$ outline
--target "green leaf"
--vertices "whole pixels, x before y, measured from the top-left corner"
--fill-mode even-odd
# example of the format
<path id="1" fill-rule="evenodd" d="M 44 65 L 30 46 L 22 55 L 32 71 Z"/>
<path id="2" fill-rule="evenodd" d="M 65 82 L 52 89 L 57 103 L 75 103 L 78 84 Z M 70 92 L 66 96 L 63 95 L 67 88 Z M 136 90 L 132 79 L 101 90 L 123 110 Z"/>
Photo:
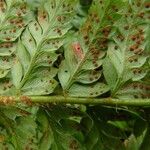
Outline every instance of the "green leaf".
<path id="1" fill-rule="evenodd" d="M 19 82 L 21 81 L 23 73 L 22 74 L 23 70 L 22 72 L 22 67 L 19 61 L 17 60 L 16 59 L 12 68 L 12 72 L 11 70 L 12 74 L 12 77 L 13 83 L 17 89 L 18 85 L 19 87 Z"/>
<path id="2" fill-rule="evenodd" d="M 141 143 L 143 139 L 144 135 L 141 135 L 141 136 L 137 138 L 132 134 L 126 141 L 125 139 L 125 145 L 127 150 L 139 150 L 140 148 Z"/>
<path id="3" fill-rule="evenodd" d="M 136 81 L 138 82 L 144 78 L 148 72 L 143 66 L 145 65 L 149 55 L 146 56 L 146 48 L 148 44 L 147 39 L 148 39 L 149 27 L 150 22 L 149 21 L 147 17 L 148 15 L 148 11 L 146 11 L 146 7 L 144 5 L 144 0 L 140 2 L 136 1 L 132 3 L 128 2 L 127 1 L 125 9 L 124 7 L 124 9 L 125 10 L 118 12 L 122 14 L 122 17 L 114 23 L 114 26 L 112 31 L 110 40 L 111 40 L 108 45 L 108 50 L 106 60 L 103 66 L 104 70 L 104 74 L 107 82 L 112 85 L 111 86 L 112 96 L 119 96 L 116 94 L 121 88 L 127 87 L 128 85 L 126 86 L 127 82 L 132 83 L 129 81 Z M 108 62 L 112 66 L 111 71 L 109 69 L 110 65 L 109 67 L 106 63 Z M 114 74 L 113 78 L 109 75 L 110 71 L 112 75 L 113 74 Z M 143 13 L 143 17 L 141 16 Z M 131 97 L 133 96 L 131 93 Z"/>
<path id="4" fill-rule="evenodd" d="M 148 98 L 150 93 L 149 87 L 149 83 L 147 82 L 141 83 L 143 82 L 135 82 L 128 84 L 125 86 L 121 88 L 120 89 L 116 94 L 117 97 L 124 99 L 126 99 L 130 97 L 131 98 Z"/>
<path id="5" fill-rule="evenodd" d="M 15 128 L 16 137 L 12 137 L 12 141 L 15 140 L 16 140 L 16 144 L 14 146 L 18 149 L 22 149 L 23 147 L 26 148 L 30 147 L 31 148 L 36 148 L 36 145 L 34 145 L 34 137 L 36 133 L 36 123 L 35 123 L 33 118 L 29 117 L 22 117 L 17 119 L 16 118 L 17 124 L 16 128 L 15 126 L 16 130 Z M 32 144 L 32 140 L 33 138 L 33 142 Z"/>
<path id="6" fill-rule="evenodd" d="M 62 46 L 64 42 L 64 38 L 69 29 L 72 27 L 71 23 L 71 19 L 74 15 L 74 9 L 73 7 L 76 3 L 76 1 L 73 2 L 64 0 L 62 1 L 50 1 L 40 2 L 40 6 L 38 7 L 37 14 L 37 19 L 32 17 L 32 21 L 28 25 L 22 35 L 18 43 L 17 52 L 17 57 L 22 67 L 18 68 L 18 70 L 11 73 L 16 72 L 19 77 L 12 83 L 17 83 L 17 88 L 20 94 L 31 95 L 44 95 L 52 93 L 57 85 L 57 81 L 53 78 L 57 74 L 55 73 L 50 77 L 49 72 L 51 75 L 51 68 L 57 59 L 59 55 L 54 52 Z M 39 77 L 38 74 L 38 71 L 45 69 L 45 74 Z M 21 68 L 23 68 L 22 74 L 17 73 L 18 72 L 21 72 Z M 13 68 L 16 68 L 14 63 Z"/>
<path id="7" fill-rule="evenodd" d="M 0 44 L 0 78 L 2 78 L 6 77 L 11 69 L 13 63 L 12 63 L 14 55 L 14 53 L 16 49 L 16 44 L 13 42 L 3 42 L 1 43 Z"/>
<path id="8" fill-rule="evenodd" d="M 100 83 L 95 83 L 97 84 L 93 84 L 89 86 L 90 85 L 83 85 L 77 84 L 73 84 L 68 93 L 70 96 L 75 97 L 95 97 L 103 94 L 107 92 L 108 90 L 109 92 L 109 88 L 106 84 Z"/>
<path id="9" fill-rule="evenodd" d="M 1 117 L 0 121 L 4 120 L 2 121 L 4 122 L 0 122 L 0 127 L 2 131 L 1 134 L 3 135 L 4 139 L 3 138 L 3 143 L 0 143 L 0 146 L 2 149 L 7 148 L 11 150 L 18 150 L 30 148 L 37 149 L 36 140 L 36 130 L 37 126 L 35 120 L 35 115 L 37 111 L 37 108 L 35 107 L 26 109 L 22 107 L 23 108 L 15 107 L 8 107 L 4 106 L 6 107 L 0 107 L 0 112 L 3 117 Z M 32 115 L 31 113 L 32 111 Z"/>
<path id="10" fill-rule="evenodd" d="M 104 149 L 111 150 L 109 149 L 114 150 L 118 149 L 121 150 L 126 150 L 122 142 L 121 144 L 120 138 L 121 140 L 124 136 L 118 128 L 112 126 L 107 123 L 100 121 L 97 120 L 98 118 L 97 119 L 92 117 L 91 119 L 89 118 L 83 118 L 82 123 L 83 126 L 85 130 L 85 145 L 87 150 L 98 150 L 99 148 L 103 150 Z M 91 126 L 88 126 L 87 121 L 86 119 L 90 119 L 92 121 Z M 117 132 L 115 131 L 116 129 L 117 131 Z M 109 141 L 109 146 L 108 144 Z"/>
<path id="11" fill-rule="evenodd" d="M 9 70 L 0 69 L 0 78 L 3 78 L 8 74 Z"/>
<path id="12" fill-rule="evenodd" d="M 88 83 L 94 83 L 99 79 L 101 74 L 100 67 L 101 66 L 103 61 L 103 57 L 105 56 L 105 50 L 107 49 L 107 45 L 109 33 L 112 25 L 112 21 L 107 18 L 109 14 L 114 20 L 116 19 L 115 15 L 117 15 L 115 11 L 112 11 L 112 9 L 113 5 L 122 5 L 122 2 L 119 4 L 118 1 L 101 1 L 101 4 L 98 0 L 94 0 L 89 11 L 89 14 L 84 24 L 79 30 L 77 33 L 70 33 L 70 37 L 68 37 L 65 47 L 65 59 L 62 63 L 58 75 L 60 82 L 65 93 L 76 93 L 76 88 L 73 87 L 76 86 L 76 82 L 87 84 Z M 102 89 L 101 88 L 101 83 L 99 87 L 97 86 L 100 84 L 96 84 L 96 85 L 100 91 L 104 90 L 102 85 Z M 81 96 L 87 97 L 89 96 L 88 92 L 90 91 L 86 90 L 88 91 Z M 97 70 L 100 72 L 95 77 L 94 73 L 98 71 L 95 70 Z M 82 90 L 82 86 L 80 86 L 80 91 L 85 91 L 84 89 Z M 100 95 L 100 93 L 98 94 L 94 95 L 96 96 Z M 108 87 L 105 91 L 106 92 L 108 91 Z M 83 76 L 87 76 L 84 79 Z M 93 73 L 91 75 L 91 72 L 95 72 Z M 101 93 L 102 95 L 104 92 Z M 72 90 L 75 89 L 75 91 Z"/>
<path id="13" fill-rule="evenodd" d="M 24 2 L 20 0 L 7 0 L 5 1 L 1 1 L 0 19 L 0 41 L 2 42 L 6 42 L 15 41 L 20 35 L 24 29 L 25 27 L 30 21 L 32 17 L 32 13 L 29 8 L 27 4 Z"/>
<path id="14" fill-rule="evenodd" d="M 64 150 L 73 149 L 80 149 L 85 150 L 85 148 L 83 144 L 82 143 L 84 139 L 83 135 L 80 128 L 80 124 L 77 122 L 70 119 L 71 117 L 75 117 L 77 115 L 73 115 L 72 116 L 73 112 L 78 112 L 78 110 L 72 109 L 62 106 L 54 106 L 54 107 L 49 109 L 49 111 L 44 112 L 44 110 L 39 111 L 38 115 L 39 129 L 41 131 L 41 135 L 39 135 L 40 142 L 39 145 L 39 149 L 41 150 L 45 150 L 52 149 L 50 150 L 60 149 Z M 62 113 L 63 113 L 63 115 L 59 114 Z"/>
<path id="15" fill-rule="evenodd" d="M 111 62 L 111 61 L 108 57 L 104 59 L 106 60 L 103 61 L 103 70 L 104 68 L 103 72 L 106 80 L 111 89 L 113 89 L 115 86 L 117 79 L 118 76 L 115 68 L 114 67 L 114 66 Z"/>
<path id="16" fill-rule="evenodd" d="M 57 84 L 56 80 L 55 80 L 51 78 L 45 77 L 46 78 L 42 77 L 41 78 L 39 77 L 35 77 L 35 78 L 28 81 L 26 83 L 23 87 L 22 89 L 23 95 L 45 95 L 53 92 L 54 88 L 58 85 Z"/>
<path id="17" fill-rule="evenodd" d="M 4 42 L 0 43 L 0 56 L 11 56 L 12 53 L 13 55 L 13 53 L 16 49 L 16 44 L 13 42 Z"/>

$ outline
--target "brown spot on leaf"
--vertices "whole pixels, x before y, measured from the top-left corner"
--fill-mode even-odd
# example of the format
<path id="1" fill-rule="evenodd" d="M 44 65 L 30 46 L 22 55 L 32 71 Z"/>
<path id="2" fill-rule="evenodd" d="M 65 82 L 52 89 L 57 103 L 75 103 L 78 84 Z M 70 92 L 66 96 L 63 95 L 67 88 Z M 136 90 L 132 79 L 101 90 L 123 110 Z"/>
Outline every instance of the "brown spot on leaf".
<path id="1" fill-rule="evenodd" d="M 150 2 L 145 2 L 144 6 L 145 4 L 145 8 L 150 8 Z"/>
<path id="2" fill-rule="evenodd" d="M 76 57 L 80 59 L 82 59 L 84 54 L 83 55 L 83 51 L 80 45 L 81 44 L 77 42 L 72 44 L 73 51 Z"/>
<path id="3" fill-rule="evenodd" d="M 10 41 L 12 39 L 8 37 L 4 39 L 8 40 L 6 41 Z"/>
<path id="4" fill-rule="evenodd" d="M 78 150 L 78 144 L 76 140 L 71 140 L 69 146 L 69 150 Z"/>
<path id="5" fill-rule="evenodd" d="M 142 12 L 137 15 L 137 16 L 141 18 L 144 18 L 145 13 L 143 12 Z"/>
<path id="6" fill-rule="evenodd" d="M 32 101 L 30 97 L 26 96 L 21 96 L 20 99 L 22 102 L 30 106 L 32 105 Z"/>

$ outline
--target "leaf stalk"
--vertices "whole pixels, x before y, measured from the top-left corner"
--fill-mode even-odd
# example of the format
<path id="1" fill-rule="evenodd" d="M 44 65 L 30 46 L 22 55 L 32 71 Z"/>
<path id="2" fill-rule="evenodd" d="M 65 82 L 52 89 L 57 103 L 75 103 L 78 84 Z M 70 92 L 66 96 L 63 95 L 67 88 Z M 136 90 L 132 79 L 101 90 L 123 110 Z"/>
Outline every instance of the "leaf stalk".
<path id="1" fill-rule="evenodd" d="M 0 96 L 0 104 L 9 105 L 14 104 L 12 105 L 19 103 L 23 103 L 33 105 L 37 103 L 40 104 L 50 103 L 63 104 L 82 104 L 95 105 L 99 105 L 116 106 L 150 106 L 150 99 L 122 99 L 104 98 L 77 98 L 73 97 L 55 96 Z"/>

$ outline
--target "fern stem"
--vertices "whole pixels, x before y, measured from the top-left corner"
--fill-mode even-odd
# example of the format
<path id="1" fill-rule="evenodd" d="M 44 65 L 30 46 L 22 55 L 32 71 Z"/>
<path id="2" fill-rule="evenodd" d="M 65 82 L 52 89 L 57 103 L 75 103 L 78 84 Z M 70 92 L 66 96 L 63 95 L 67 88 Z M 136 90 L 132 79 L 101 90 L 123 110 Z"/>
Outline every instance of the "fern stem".
<path id="1" fill-rule="evenodd" d="M 49 103 L 66 104 L 88 104 L 99 105 L 116 106 L 150 106 L 150 98 L 146 99 L 129 99 L 125 100 L 121 99 L 105 98 L 75 98 L 71 97 L 57 96 L 19 96 L 21 97 L 13 96 L 0 96 L 0 103 L 2 104 L 9 105 L 13 104 L 13 105 L 17 103 L 25 103 L 31 105 L 37 103 L 42 104 Z"/>

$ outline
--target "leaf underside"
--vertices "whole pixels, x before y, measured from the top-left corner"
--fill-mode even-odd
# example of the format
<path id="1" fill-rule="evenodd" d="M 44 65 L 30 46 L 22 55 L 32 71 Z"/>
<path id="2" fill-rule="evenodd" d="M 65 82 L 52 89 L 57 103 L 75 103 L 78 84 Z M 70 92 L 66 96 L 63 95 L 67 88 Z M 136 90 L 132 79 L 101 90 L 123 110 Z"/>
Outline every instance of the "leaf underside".
<path id="1" fill-rule="evenodd" d="M 58 89 L 66 96 L 81 97 L 97 97 L 103 95 L 121 98 L 141 98 L 145 98 L 149 97 L 149 47 L 149 37 L 150 33 L 149 24 L 149 3 L 144 0 L 140 2 L 121 1 L 115 0 L 99 1 L 93 0 L 87 12 L 81 12 L 82 7 L 77 0 L 73 2 L 70 0 L 57 0 L 33 1 L 33 2 L 17 0 L 13 1 L 7 0 L 9 1 L 1 1 L 0 18 L 0 84 L 0 95 L 47 95 L 53 93 Z M 76 31 L 75 22 L 79 21 L 77 15 L 84 15 L 84 19 Z"/>
<path id="2" fill-rule="evenodd" d="M 108 97 L 126 99 L 139 98 L 150 98 L 150 4 L 148 0 L 80 0 L 0 0 L 0 95 L 13 96 L 29 95 L 33 96 L 42 95 L 47 95 L 60 93 L 65 96 L 76 97 L 95 97 L 106 98 Z M 0 149 L 17 150 L 118 150 L 149 150 L 149 133 L 150 129 L 149 118 L 149 108 L 143 108 L 138 110 L 124 107 L 120 108 L 107 107 L 88 105 L 84 106 L 80 105 L 62 105 L 48 104 L 44 106 L 35 106 L 29 107 L 23 104 L 16 104 L 13 106 L 4 106 L 0 105 Z"/>

